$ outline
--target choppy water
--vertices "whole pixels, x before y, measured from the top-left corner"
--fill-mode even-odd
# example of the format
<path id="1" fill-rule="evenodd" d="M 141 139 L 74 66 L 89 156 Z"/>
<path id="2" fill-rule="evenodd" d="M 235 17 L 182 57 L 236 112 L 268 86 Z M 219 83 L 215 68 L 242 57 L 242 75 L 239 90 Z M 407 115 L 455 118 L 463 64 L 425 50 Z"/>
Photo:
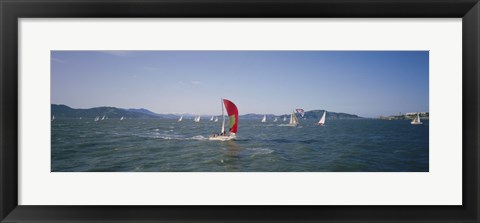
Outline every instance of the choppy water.
<path id="1" fill-rule="evenodd" d="M 218 132 L 221 124 L 203 120 L 199 124 L 187 119 L 180 123 L 175 120 L 147 119 L 107 120 L 95 122 L 87 119 L 57 119 L 52 122 L 51 148 L 52 172 L 100 171 L 105 172 L 128 172 L 132 171 L 149 172 L 172 172 L 185 171 L 208 172 L 240 171 L 245 172 L 253 171 L 270 172 L 358 172 L 374 171 L 382 172 L 429 171 L 429 136 L 428 121 L 424 121 L 424 125 L 411 125 L 408 120 L 327 120 L 327 125 L 322 127 L 315 126 L 315 120 L 301 120 L 301 124 L 296 127 L 279 126 L 282 122 L 261 123 L 257 120 L 240 120 L 239 131 L 237 140 L 228 142 L 210 141 L 206 138 L 214 131 Z"/>

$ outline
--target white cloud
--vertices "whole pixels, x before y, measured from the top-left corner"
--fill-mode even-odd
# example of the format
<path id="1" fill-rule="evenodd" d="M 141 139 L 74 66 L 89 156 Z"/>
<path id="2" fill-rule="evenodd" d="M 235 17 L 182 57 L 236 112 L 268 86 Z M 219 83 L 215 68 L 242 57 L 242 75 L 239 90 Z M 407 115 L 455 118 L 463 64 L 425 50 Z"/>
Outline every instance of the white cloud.
<path id="1" fill-rule="evenodd" d="M 198 85 L 202 83 L 199 81 L 191 81 L 189 82 L 193 85 Z"/>

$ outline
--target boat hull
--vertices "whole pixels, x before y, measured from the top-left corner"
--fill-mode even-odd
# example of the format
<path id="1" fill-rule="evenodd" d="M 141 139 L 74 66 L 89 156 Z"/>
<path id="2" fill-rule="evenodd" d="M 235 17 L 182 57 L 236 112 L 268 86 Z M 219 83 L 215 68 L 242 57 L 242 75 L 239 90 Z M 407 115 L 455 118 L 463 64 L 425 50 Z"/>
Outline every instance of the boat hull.
<path id="1" fill-rule="evenodd" d="M 228 141 L 233 140 L 237 137 L 235 136 L 217 136 L 213 137 L 209 137 L 209 140 L 216 141 Z"/>
<path id="2" fill-rule="evenodd" d="M 420 125 L 424 123 L 421 122 L 411 122 L 412 125 Z"/>

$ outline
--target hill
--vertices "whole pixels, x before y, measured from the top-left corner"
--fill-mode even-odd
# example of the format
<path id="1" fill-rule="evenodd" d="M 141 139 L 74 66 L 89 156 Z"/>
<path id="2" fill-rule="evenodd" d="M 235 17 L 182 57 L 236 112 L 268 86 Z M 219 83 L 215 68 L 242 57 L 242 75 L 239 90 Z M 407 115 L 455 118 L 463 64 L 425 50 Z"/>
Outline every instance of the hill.
<path id="1" fill-rule="evenodd" d="M 277 115 L 270 114 L 257 114 L 249 113 L 251 114 L 240 115 L 239 118 L 244 119 L 262 119 L 264 115 L 268 116 L 267 117 L 267 120 L 272 120 L 276 117 L 283 118 L 285 115 L 289 120 L 290 114 L 285 114 L 276 116 Z M 357 115 L 344 113 L 340 113 L 327 111 L 326 119 L 358 119 L 362 118 Z M 320 119 L 320 118 L 325 110 L 311 110 L 313 111 L 308 111 L 304 113 L 304 118 L 309 119 Z M 297 112 L 297 117 L 301 118 L 300 117 L 300 116 Z"/>
<path id="2" fill-rule="evenodd" d="M 133 118 L 152 118 L 173 119 L 177 119 L 181 116 L 178 114 L 158 114 L 143 108 L 137 109 L 132 108 L 126 109 L 111 107 L 98 107 L 87 109 L 75 109 L 65 105 L 51 104 L 51 113 L 57 118 L 92 118 L 105 116 L 111 118 L 118 118 L 122 117 Z M 362 117 L 353 114 L 340 113 L 327 111 L 326 119 L 358 119 Z M 307 119 L 319 119 L 323 114 L 324 110 L 313 110 L 311 111 L 306 111 L 304 117 Z M 256 119 L 261 120 L 265 114 L 259 114 L 249 113 L 251 114 L 240 115 L 239 119 Z M 268 120 L 273 120 L 274 117 L 279 117 L 280 120 L 285 116 L 288 120 L 291 114 L 285 114 L 277 116 L 272 114 L 266 114 Z M 189 119 L 195 115 L 185 114 L 183 118 Z M 211 116 L 203 115 L 202 118 L 208 118 Z M 297 114 L 299 118 L 301 117 Z"/>
<path id="3" fill-rule="evenodd" d="M 127 109 L 123 109 L 112 107 L 98 107 L 87 109 L 76 109 L 69 107 L 65 105 L 61 105 L 51 104 L 51 113 L 57 118 L 80 118 L 78 117 L 87 118 L 92 118 L 105 116 L 111 118 L 119 118 L 123 117 L 132 118 L 159 118 L 159 116 L 152 112 L 154 114 L 144 113 L 146 112 L 131 111 Z M 147 111 L 149 110 L 143 109 Z"/>

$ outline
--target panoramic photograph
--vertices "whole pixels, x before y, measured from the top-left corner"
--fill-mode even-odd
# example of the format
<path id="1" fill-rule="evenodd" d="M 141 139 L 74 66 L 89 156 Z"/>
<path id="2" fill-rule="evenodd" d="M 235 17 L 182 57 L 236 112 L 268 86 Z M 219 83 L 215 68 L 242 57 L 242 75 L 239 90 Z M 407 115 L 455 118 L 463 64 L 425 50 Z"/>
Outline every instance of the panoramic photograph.
<path id="1" fill-rule="evenodd" d="M 103 51 L 51 51 L 51 172 L 429 172 L 429 51 L 242 51 L 236 50 L 196 51 L 125 51 L 121 50 Z"/>

